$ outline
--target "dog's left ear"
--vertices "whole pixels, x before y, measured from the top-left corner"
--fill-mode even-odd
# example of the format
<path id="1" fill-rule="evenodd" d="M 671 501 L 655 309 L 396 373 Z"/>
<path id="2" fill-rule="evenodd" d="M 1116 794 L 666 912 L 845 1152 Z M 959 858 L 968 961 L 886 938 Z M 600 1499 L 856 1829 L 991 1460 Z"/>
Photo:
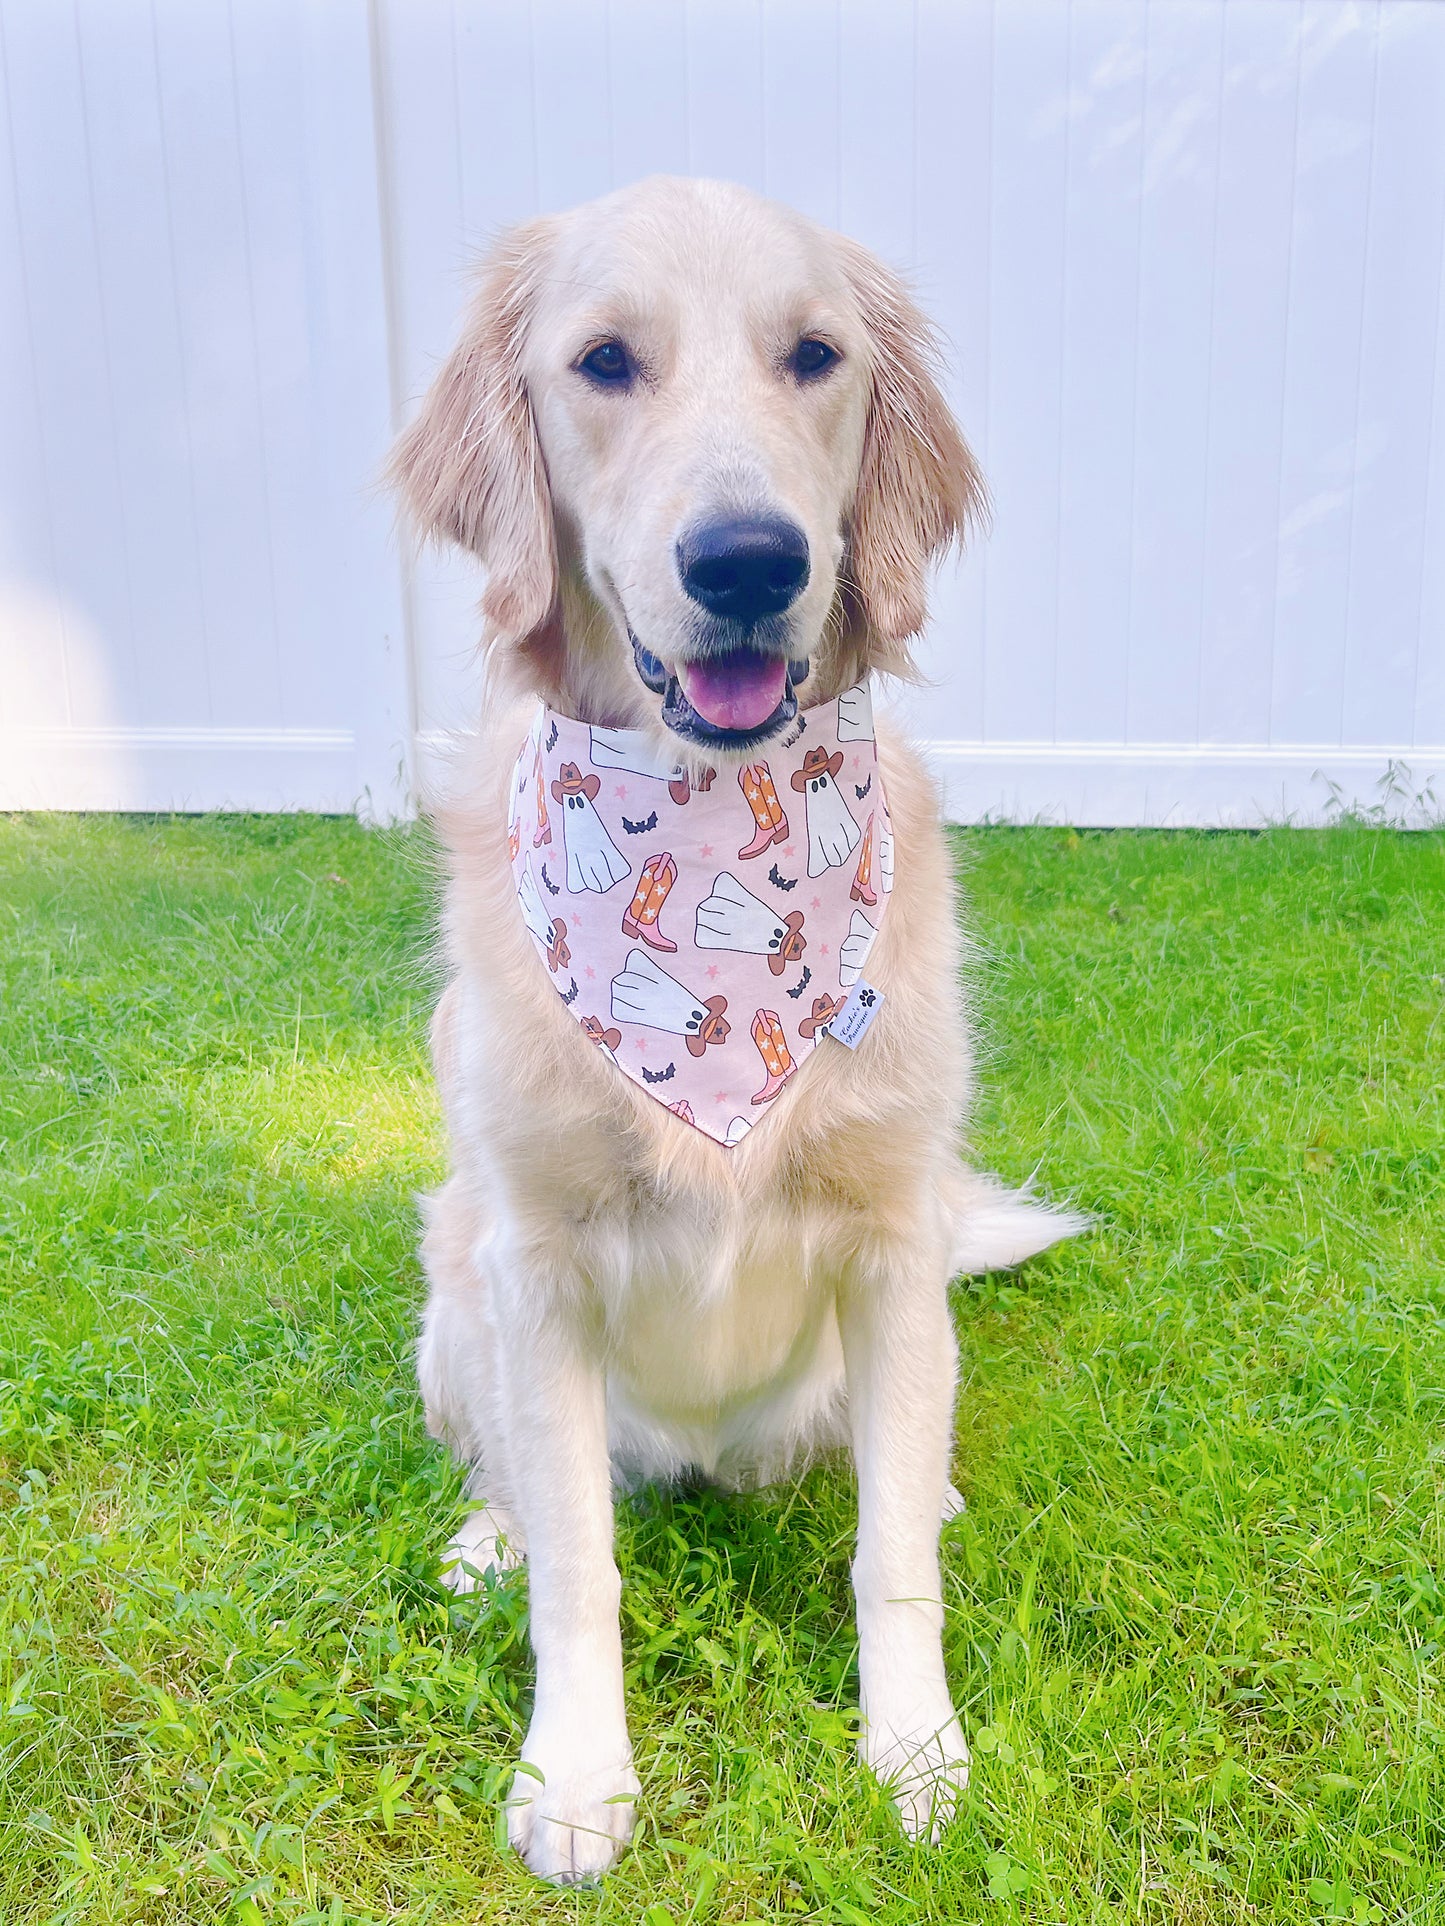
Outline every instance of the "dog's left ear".
<path id="1" fill-rule="evenodd" d="M 871 391 L 858 483 L 850 515 L 846 575 L 868 629 L 867 651 L 877 668 L 907 675 L 914 669 L 907 642 L 925 625 L 929 565 L 987 517 L 987 493 L 981 474 L 938 386 L 939 355 L 933 329 L 898 276 L 856 243 L 844 242 L 844 266 L 868 332 L 872 357 Z"/>

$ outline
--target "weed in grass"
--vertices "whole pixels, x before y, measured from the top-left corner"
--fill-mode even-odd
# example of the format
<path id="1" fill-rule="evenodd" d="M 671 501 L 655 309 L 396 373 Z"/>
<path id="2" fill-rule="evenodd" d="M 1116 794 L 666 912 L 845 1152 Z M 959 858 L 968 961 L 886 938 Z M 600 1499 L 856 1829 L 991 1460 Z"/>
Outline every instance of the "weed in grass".
<path id="1" fill-rule="evenodd" d="M 973 1137 L 980 1162 L 1094 1209 L 1097 1230 L 1016 1274 L 955 1288 L 963 1367 L 954 1476 L 969 1506 L 945 1531 L 949 1661 L 976 1762 L 966 1810 L 938 1853 L 906 1847 L 853 1755 L 852 1495 L 842 1466 L 758 1497 L 646 1492 L 618 1512 L 629 1698 L 645 1794 L 638 1846 L 599 1893 L 538 1889 L 503 1846 L 502 1802 L 529 1705 L 524 1573 L 459 1602 L 436 1584 L 437 1559 L 462 1504 L 457 1476 L 423 1434 L 409 1354 L 419 1296 L 413 1193 L 437 1179 L 440 1137 L 423 1051 L 434 895 L 426 836 L 303 819 L 17 821 L 0 824 L 0 1918 L 17 1926 L 85 1922 L 645 1921 L 1427 1921 L 1445 1918 L 1442 1229 L 1445 839 L 1363 826 L 1245 837 L 992 830 L 958 837 L 983 953 L 984 1089 Z"/>

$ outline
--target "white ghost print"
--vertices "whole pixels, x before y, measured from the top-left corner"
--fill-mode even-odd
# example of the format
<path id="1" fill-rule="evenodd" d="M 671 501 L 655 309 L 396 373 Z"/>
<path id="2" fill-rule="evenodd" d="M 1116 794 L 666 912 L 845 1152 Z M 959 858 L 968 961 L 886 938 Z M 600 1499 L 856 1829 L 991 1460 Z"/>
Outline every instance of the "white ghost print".
<path id="1" fill-rule="evenodd" d="M 657 965 L 646 949 L 634 948 L 627 954 L 623 971 L 611 981 L 611 1009 L 614 1021 L 628 1022 L 684 1037 L 690 1054 L 700 1056 L 708 1043 L 722 1044 L 730 1028 L 723 1016 L 728 1001 L 724 995 L 701 1000 Z"/>
<path id="2" fill-rule="evenodd" d="M 752 894 L 731 873 L 724 871 L 715 876 L 712 894 L 697 907 L 695 937 L 696 947 L 767 956 L 772 974 L 781 975 L 788 964 L 798 960 L 807 944 L 802 932 L 804 916 L 798 911 L 781 918 L 773 908 Z"/>
<path id="3" fill-rule="evenodd" d="M 583 777 L 576 763 L 562 763 L 558 777 L 549 785 L 553 799 L 560 807 L 566 853 L 567 888 L 575 893 L 587 889 L 603 894 L 631 874 L 631 867 L 612 842 L 594 806 L 601 784 L 595 772 Z"/>
<path id="4" fill-rule="evenodd" d="M 873 741 L 875 734 L 871 694 L 867 684 L 859 684 L 838 697 L 837 714 L 837 738 L 840 742 L 851 741 Z"/>
<path id="5" fill-rule="evenodd" d="M 802 767 L 791 774 L 791 786 L 805 796 L 808 845 L 808 876 L 821 875 L 827 868 L 846 864 L 861 840 L 861 833 L 843 797 L 836 780 L 844 758 L 839 750 L 830 758 L 822 747 L 809 750 Z"/>
<path id="6" fill-rule="evenodd" d="M 682 780 L 686 773 L 682 764 L 669 757 L 662 746 L 652 744 L 636 730 L 611 730 L 594 727 L 590 729 L 591 760 L 596 767 L 613 768 L 669 783 Z"/>
<path id="7" fill-rule="evenodd" d="M 876 929 L 860 911 L 855 910 L 851 917 L 848 935 L 839 947 L 839 983 L 844 988 L 850 988 L 861 975 L 876 934 Z"/>
<path id="8" fill-rule="evenodd" d="M 879 830 L 878 849 L 878 867 L 881 890 L 886 895 L 892 892 L 894 879 L 894 841 L 891 830 L 891 825 L 885 813 Z"/>
<path id="9" fill-rule="evenodd" d="M 728 1126 L 724 1142 L 730 1147 L 735 1146 L 747 1134 L 755 1120 L 738 1115 L 732 1118 Z"/>

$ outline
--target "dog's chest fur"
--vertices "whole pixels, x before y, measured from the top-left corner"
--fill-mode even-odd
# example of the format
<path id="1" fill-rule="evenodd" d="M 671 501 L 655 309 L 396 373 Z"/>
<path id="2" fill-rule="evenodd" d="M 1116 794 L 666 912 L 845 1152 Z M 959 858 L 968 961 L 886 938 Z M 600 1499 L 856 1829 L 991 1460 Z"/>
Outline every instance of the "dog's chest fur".
<path id="1" fill-rule="evenodd" d="M 948 1179 L 967 1074 L 948 858 L 929 782 L 911 754 L 883 740 L 897 854 L 893 904 L 870 961 L 869 978 L 885 994 L 882 1013 L 856 1053 L 828 1038 L 742 1144 L 728 1151 L 669 1114 L 608 1063 L 562 1006 L 516 910 L 506 849 L 504 792 L 517 744 L 499 731 L 442 820 L 452 861 L 445 922 L 451 981 L 439 1010 L 433 1045 L 455 1162 L 497 1211 L 492 1232 L 509 1251 L 525 1250 L 530 1287 L 587 1300 L 621 1406 L 688 1426 L 722 1423 L 761 1397 L 803 1383 L 837 1343 L 832 1307 L 840 1281 L 880 1234 L 915 1227 Z"/>

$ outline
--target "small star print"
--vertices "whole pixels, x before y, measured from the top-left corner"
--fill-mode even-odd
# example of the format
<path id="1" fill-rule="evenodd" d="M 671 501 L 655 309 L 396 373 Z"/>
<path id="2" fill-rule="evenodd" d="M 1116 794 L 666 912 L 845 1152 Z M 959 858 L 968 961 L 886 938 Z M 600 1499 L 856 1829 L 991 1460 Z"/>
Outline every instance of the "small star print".
<path id="1" fill-rule="evenodd" d="M 792 858 L 795 853 L 795 846 L 791 844 L 784 847 L 784 854 L 785 858 Z"/>
<path id="2" fill-rule="evenodd" d="M 811 901 L 810 907 L 816 911 L 822 909 L 822 903 L 821 899 L 815 896 Z"/>
<path id="3" fill-rule="evenodd" d="M 625 800 L 627 796 L 627 788 L 625 784 L 618 783 L 614 787 L 615 796 L 620 800 Z"/>
<path id="4" fill-rule="evenodd" d="M 706 973 L 709 979 L 716 979 L 720 973 L 718 965 L 714 964 L 708 966 Z"/>
<path id="5" fill-rule="evenodd" d="M 595 978 L 596 972 L 594 966 L 585 966 L 585 974 L 587 978 L 591 979 Z"/>
<path id="6" fill-rule="evenodd" d="M 726 1103 L 728 1100 L 728 1093 L 725 1091 L 719 1091 L 715 1093 L 715 1101 L 719 1103 Z"/>
<path id="7" fill-rule="evenodd" d="M 710 858 L 714 852 L 712 844 L 705 844 L 701 846 L 700 853 L 703 858 Z"/>
<path id="8" fill-rule="evenodd" d="M 641 1038 L 635 1039 L 635 1047 L 640 1051 L 645 1051 L 647 1047 L 645 1040 Z"/>
<path id="9" fill-rule="evenodd" d="M 829 952 L 829 946 L 826 944 L 820 944 L 819 949 L 819 955 L 826 956 Z"/>

